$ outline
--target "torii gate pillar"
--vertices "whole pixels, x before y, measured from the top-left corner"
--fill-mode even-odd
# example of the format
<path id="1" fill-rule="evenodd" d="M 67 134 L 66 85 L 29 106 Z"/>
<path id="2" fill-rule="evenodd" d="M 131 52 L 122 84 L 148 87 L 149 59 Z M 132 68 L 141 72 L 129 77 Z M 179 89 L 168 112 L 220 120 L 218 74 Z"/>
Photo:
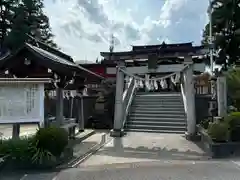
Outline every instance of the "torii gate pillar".
<path id="1" fill-rule="evenodd" d="M 186 137 L 186 139 L 191 140 L 195 140 L 197 136 L 196 125 L 196 121 L 195 102 L 195 92 L 194 87 L 193 68 L 193 64 L 189 64 L 189 66 L 185 71 L 184 80 L 185 78 L 184 86 L 186 97 L 186 105 L 187 109 L 186 113 L 187 117 L 187 132 L 185 133 Z"/>
<path id="2" fill-rule="evenodd" d="M 122 100 L 124 85 L 124 74 L 120 69 L 120 68 L 124 68 L 124 66 L 120 64 L 117 68 L 116 86 L 115 104 L 114 119 L 114 127 L 112 131 L 111 129 L 110 135 L 113 137 L 122 137 L 124 134 L 123 127 L 122 129 L 123 117 L 123 98 Z"/>

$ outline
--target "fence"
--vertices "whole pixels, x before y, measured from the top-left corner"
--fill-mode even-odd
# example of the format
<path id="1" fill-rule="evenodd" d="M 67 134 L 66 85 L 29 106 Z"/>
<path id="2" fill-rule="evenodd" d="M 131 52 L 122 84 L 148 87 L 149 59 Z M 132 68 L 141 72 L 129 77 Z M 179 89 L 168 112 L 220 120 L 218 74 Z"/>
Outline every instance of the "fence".
<path id="1" fill-rule="evenodd" d="M 63 113 L 64 117 L 69 118 L 78 118 L 78 111 L 81 110 L 81 104 L 76 102 L 79 101 L 80 96 L 79 98 L 78 96 L 73 97 L 69 97 L 65 96 L 64 99 L 64 111 Z M 84 125 L 86 126 L 88 122 L 88 117 L 92 115 L 94 111 L 97 96 L 83 96 L 83 111 Z M 57 115 L 56 114 L 56 100 L 55 96 L 45 96 L 45 117 L 49 117 Z"/>

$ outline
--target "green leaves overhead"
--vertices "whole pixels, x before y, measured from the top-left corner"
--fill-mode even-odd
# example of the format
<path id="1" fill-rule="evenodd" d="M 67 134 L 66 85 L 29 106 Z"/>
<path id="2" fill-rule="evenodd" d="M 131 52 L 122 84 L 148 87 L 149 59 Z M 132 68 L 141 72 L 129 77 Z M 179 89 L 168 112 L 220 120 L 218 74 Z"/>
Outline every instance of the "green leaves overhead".
<path id="1" fill-rule="evenodd" d="M 43 12 L 43 0 L 0 0 L 0 7 L 1 11 L 0 16 L 0 43 L 1 41 L 0 47 L 6 47 L 12 50 L 15 50 L 21 46 L 25 42 L 33 41 L 26 35 L 28 34 L 41 41 L 51 46 L 56 47 L 56 45 L 53 41 L 53 34 L 51 33 L 51 29 L 49 25 L 49 20 L 47 16 Z"/>
<path id="2" fill-rule="evenodd" d="M 227 66 L 233 64 L 240 59 L 240 50 L 239 52 L 240 44 L 240 0 L 213 0 L 212 5 L 212 28 L 214 39 L 214 41 L 213 41 L 216 52 L 219 52 L 217 58 L 215 58 L 217 64 L 223 65 Z M 209 32 L 209 24 L 207 24 L 204 29 L 203 36 L 202 44 L 208 44 Z"/>

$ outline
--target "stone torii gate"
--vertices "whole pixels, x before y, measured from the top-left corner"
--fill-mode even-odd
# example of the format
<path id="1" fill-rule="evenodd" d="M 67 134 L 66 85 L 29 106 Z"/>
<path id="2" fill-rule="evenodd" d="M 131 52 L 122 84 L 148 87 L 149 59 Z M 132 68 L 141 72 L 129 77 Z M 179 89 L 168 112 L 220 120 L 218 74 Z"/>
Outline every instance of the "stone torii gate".
<path id="1" fill-rule="evenodd" d="M 195 105 L 195 98 L 194 81 L 193 76 L 194 72 L 205 72 L 205 65 L 200 57 L 207 53 L 206 49 L 201 46 L 194 47 L 191 43 L 177 44 L 167 44 L 163 43 L 162 45 L 142 46 L 133 46 L 132 51 L 122 52 L 113 52 L 115 53 L 102 52 L 101 54 L 105 59 L 106 61 L 109 60 L 117 62 L 118 66 L 115 68 L 107 68 L 107 74 L 116 74 L 116 91 L 115 104 L 114 127 L 111 132 L 111 136 L 120 137 L 124 135 L 124 124 L 128 111 L 128 107 L 131 102 L 132 97 L 136 88 L 135 81 L 132 81 L 132 87 L 130 82 L 129 86 L 124 90 L 124 78 L 127 74 L 123 71 L 128 72 L 134 75 L 144 75 L 150 73 L 159 73 L 164 74 L 175 73 L 181 73 L 183 81 L 182 88 L 184 91 L 183 99 L 187 116 L 187 130 L 186 135 L 190 137 L 196 135 L 196 128 Z M 128 96 L 131 98 L 123 98 Z M 127 103 L 124 101 L 128 101 Z"/>

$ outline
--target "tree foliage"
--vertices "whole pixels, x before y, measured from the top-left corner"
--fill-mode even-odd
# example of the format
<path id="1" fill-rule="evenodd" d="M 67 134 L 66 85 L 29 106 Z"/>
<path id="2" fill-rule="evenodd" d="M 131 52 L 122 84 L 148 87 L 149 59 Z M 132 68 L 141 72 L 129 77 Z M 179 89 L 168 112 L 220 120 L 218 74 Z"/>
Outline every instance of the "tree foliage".
<path id="1" fill-rule="evenodd" d="M 213 40 L 214 47 L 217 53 L 217 57 L 215 60 L 216 64 L 224 65 L 227 66 L 233 64 L 240 59 L 240 50 L 239 52 L 240 43 L 240 0 L 213 0 L 212 5 L 211 3 L 212 11 L 212 30 L 214 39 Z M 209 24 L 207 24 L 204 29 L 203 36 L 202 44 L 208 44 L 209 30 Z"/>
<path id="2" fill-rule="evenodd" d="M 239 109 L 240 109 L 240 69 L 233 69 L 229 70 L 226 74 L 227 80 L 228 93 L 230 97 L 233 101 L 233 105 Z"/>
<path id="3" fill-rule="evenodd" d="M 15 50 L 21 46 L 25 42 L 30 42 L 33 40 L 27 36 L 30 35 L 35 38 L 53 47 L 56 47 L 56 44 L 52 41 L 53 35 L 51 29 L 49 25 L 49 20 L 47 16 L 43 12 L 43 0 L 1 0 L 0 3 L 1 12 L 0 19 L 1 24 L 0 29 L 0 35 L 1 47 L 6 47 L 12 50 Z"/>

